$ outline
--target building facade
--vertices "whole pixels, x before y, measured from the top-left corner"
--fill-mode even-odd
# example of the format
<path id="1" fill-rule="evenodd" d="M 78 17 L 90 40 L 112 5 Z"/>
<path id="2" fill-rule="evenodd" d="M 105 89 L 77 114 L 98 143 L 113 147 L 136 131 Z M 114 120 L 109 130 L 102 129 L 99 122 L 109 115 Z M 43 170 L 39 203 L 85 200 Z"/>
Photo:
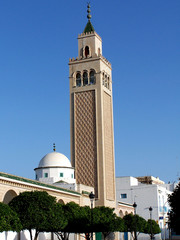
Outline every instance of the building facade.
<path id="1" fill-rule="evenodd" d="M 129 176 L 127 177 L 116 177 L 116 195 L 117 201 L 121 201 L 127 203 L 131 203 L 132 205 L 135 201 L 137 205 L 136 213 L 146 219 L 150 219 L 150 213 L 149 208 L 152 207 L 152 217 L 159 225 L 161 229 L 162 233 L 162 239 L 168 238 L 167 224 L 168 214 L 169 210 L 170 210 L 168 202 L 168 195 L 172 193 L 169 189 L 169 186 L 162 181 L 157 178 L 150 176 L 134 178 L 134 177 Z"/>
<path id="2" fill-rule="evenodd" d="M 80 205 L 81 206 L 89 205 L 90 207 L 90 201 L 88 192 L 93 191 L 93 188 L 86 188 L 86 186 L 78 186 L 78 191 L 67 189 L 57 186 L 50 184 L 44 183 L 37 181 L 5 173 L 0 172 L 0 201 L 6 204 L 8 204 L 11 200 L 22 192 L 27 191 L 45 191 L 52 196 L 56 197 L 57 202 L 63 203 L 74 202 Z M 12 232 L 6 232 L 0 233 L 0 239 L 3 240 L 30 240 L 30 238 L 29 231 L 21 231 L 20 233 Z M 57 240 L 57 238 L 55 234 L 47 233 L 40 233 L 38 240 Z M 71 235 L 71 236 L 70 240 L 74 240 L 74 235 Z"/>

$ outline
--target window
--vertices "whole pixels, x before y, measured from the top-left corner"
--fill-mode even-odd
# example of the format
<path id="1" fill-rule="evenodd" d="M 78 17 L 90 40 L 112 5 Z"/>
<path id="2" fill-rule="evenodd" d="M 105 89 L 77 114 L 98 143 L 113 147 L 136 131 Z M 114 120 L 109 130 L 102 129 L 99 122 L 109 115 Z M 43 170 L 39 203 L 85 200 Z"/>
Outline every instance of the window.
<path id="1" fill-rule="evenodd" d="M 74 176 L 75 175 L 71 174 L 71 178 L 74 178 Z"/>
<path id="2" fill-rule="evenodd" d="M 82 74 L 78 73 L 76 75 L 76 86 L 79 87 L 81 86 L 81 75 Z"/>
<path id="3" fill-rule="evenodd" d="M 105 83 L 105 77 L 103 72 L 102 84 L 104 85 Z"/>
<path id="4" fill-rule="evenodd" d="M 104 84 L 107 89 L 107 75 L 105 75 L 105 84 Z"/>
<path id="5" fill-rule="evenodd" d="M 61 171 L 60 176 L 61 177 L 65 176 L 64 175 Z"/>
<path id="6" fill-rule="evenodd" d="M 48 178 L 48 173 L 44 173 L 44 177 L 47 178 Z"/>
<path id="7" fill-rule="evenodd" d="M 90 84 L 95 84 L 95 72 L 96 71 L 92 70 L 90 72 Z"/>
<path id="8" fill-rule="evenodd" d="M 120 195 L 120 198 L 125 199 L 123 198 L 127 198 L 127 194 L 125 193 L 124 193 Z"/>
<path id="9" fill-rule="evenodd" d="M 110 77 L 109 75 L 103 72 L 102 75 L 102 85 L 104 85 L 107 89 L 111 90 L 111 86 Z"/>
<path id="10" fill-rule="evenodd" d="M 107 85 L 108 90 L 110 87 L 110 83 L 109 78 L 108 76 Z"/>
<path id="11" fill-rule="evenodd" d="M 89 54 L 89 47 L 87 45 L 85 48 L 85 55 L 86 59 Z"/>
<path id="12" fill-rule="evenodd" d="M 87 72 L 84 72 L 83 75 L 83 85 L 85 85 L 83 86 L 88 85 L 88 76 Z"/>

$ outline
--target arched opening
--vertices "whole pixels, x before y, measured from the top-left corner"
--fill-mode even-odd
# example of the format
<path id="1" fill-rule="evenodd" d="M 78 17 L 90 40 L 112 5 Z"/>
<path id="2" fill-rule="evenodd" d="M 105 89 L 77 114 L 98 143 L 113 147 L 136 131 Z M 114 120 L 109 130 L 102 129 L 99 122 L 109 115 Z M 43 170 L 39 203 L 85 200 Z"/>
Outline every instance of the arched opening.
<path id="1" fill-rule="evenodd" d="M 122 219 L 124 216 L 123 212 L 124 211 L 120 210 L 119 215 Z"/>
<path id="2" fill-rule="evenodd" d="M 108 76 L 107 84 L 107 88 L 110 89 L 110 81 Z"/>
<path id="3" fill-rule="evenodd" d="M 103 71 L 102 78 L 102 83 L 104 86 L 105 82 L 105 76 Z"/>
<path id="4" fill-rule="evenodd" d="M 89 47 L 87 45 L 85 48 L 85 55 L 86 59 L 89 54 Z"/>
<path id="5" fill-rule="evenodd" d="M 95 72 L 96 71 L 92 70 L 90 72 L 90 84 L 95 84 Z"/>
<path id="6" fill-rule="evenodd" d="M 82 74 L 78 73 L 76 75 L 76 86 L 79 87 L 81 86 L 81 75 Z"/>
<path id="7" fill-rule="evenodd" d="M 80 56 L 83 57 L 83 48 L 81 48 L 80 51 Z"/>
<path id="8" fill-rule="evenodd" d="M 107 75 L 105 75 L 105 84 L 104 84 L 107 89 Z"/>
<path id="9" fill-rule="evenodd" d="M 84 72 L 83 75 L 83 86 L 88 85 L 88 76 L 87 72 Z"/>
<path id="10" fill-rule="evenodd" d="M 64 204 L 66 203 L 61 199 L 57 201 L 59 202 L 57 203 Z"/>
<path id="11" fill-rule="evenodd" d="M 16 192 L 12 190 L 9 190 L 9 192 L 8 190 L 4 196 L 3 203 L 8 204 L 13 198 L 17 196 Z"/>

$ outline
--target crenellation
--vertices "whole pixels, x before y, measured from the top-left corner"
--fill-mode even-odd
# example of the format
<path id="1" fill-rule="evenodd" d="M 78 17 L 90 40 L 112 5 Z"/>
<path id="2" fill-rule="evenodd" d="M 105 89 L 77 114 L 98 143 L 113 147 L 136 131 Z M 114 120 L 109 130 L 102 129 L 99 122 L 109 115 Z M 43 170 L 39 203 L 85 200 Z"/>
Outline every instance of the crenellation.
<path id="1" fill-rule="evenodd" d="M 100 55 L 100 56 L 111 69 L 111 64 L 104 56 Z"/>
<path id="2" fill-rule="evenodd" d="M 90 36 L 92 35 L 93 36 L 94 35 L 98 38 L 100 38 L 98 39 L 102 41 L 101 37 L 94 31 L 90 31 L 92 32 L 78 34 L 78 38 Z"/>

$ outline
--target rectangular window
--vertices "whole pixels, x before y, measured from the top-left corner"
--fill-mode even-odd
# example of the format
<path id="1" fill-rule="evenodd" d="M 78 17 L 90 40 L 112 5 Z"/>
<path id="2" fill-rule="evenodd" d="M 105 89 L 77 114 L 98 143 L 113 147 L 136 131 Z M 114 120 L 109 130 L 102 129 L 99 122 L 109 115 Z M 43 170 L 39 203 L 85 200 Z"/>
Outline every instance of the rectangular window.
<path id="1" fill-rule="evenodd" d="M 71 174 L 71 178 L 74 178 L 73 174 Z"/>
<path id="2" fill-rule="evenodd" d="M 127 198 L 127 194 L 125 193 L 124 193 L 120 195 L 120 198 L 125 199 L 123 198 Z"/>
<path id="3" fill-rule="evenodd" d="M 63 177 L 65 175 L 62 173 L 60 173 L 60 177 Z"/>
<path id="4" fill-rule="evenodd" d="M 47 178 L 48 178 L 48 173 L 44 173 L 44 177 Z"/>

